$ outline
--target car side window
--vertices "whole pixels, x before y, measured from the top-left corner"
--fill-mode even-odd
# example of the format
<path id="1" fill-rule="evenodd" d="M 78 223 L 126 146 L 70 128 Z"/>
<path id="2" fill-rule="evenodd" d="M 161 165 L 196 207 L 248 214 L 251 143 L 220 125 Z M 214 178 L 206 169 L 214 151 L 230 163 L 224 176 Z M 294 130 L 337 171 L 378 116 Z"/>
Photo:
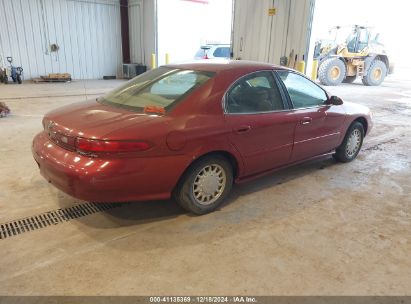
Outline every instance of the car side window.
<path id="1" fill-rule="evenodd" d="M 303 108 L 324 105 L 324 103 L 327 99 L 327 96 L 324 90 L 309 80 L 302 76 L 292 72 L 286 71 L 277 71 L 277 72 L 284 84 L 289 94 L 291 100 L 295 108 Z"/>
<path id="2" fill-rule="evenodd" d="M 284 108 L 282 97 L 274 78 L 271 72 L 267 71 L 260 72 L 257 72 L 242 78 L 234 84 L 226 96 L 225 105 L 227 113 L 254 113 L 269 112 L 279 110 L 283 110 Z"/>
<path id="3" fill-rule="evenodd" d="M 229 58 L 230 56 L 230 48 L 228 47 L 219 47 L 217 48 L 216 48 L 213 54 L 214 57 L 220 57 Z"/>

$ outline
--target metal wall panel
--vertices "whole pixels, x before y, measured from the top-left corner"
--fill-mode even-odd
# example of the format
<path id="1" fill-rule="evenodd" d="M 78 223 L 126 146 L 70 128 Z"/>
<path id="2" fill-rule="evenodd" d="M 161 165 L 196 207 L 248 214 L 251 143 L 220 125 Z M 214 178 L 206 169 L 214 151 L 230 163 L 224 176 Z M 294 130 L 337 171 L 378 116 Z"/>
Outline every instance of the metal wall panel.
<path id="1" fill-rule="evenodd" d="M 248 60 L 253 60 L 278 64 L 280 63 L 280 57 L 289 55 L 292 50 L 298 55 L 298 60 L 301 60 L 303 55 L 307 56 L 311 24 L 312 11 L 315 0 L 235 0 L 234 9 L 233 34 L 232 41 L 234 58 L 238 58 Z M 269 8 L 275 8 L 275 14 L 270 17 Z"/>
<path id="2" fill-rule="evenodd" d="M 24 69 L 25 79 L 37 77 L 51 73 L 70 73 L 74 79 L 94 79 L 101 78 L 105 75 L 121 75 L 122 54 L 121 49 L 121 34 L 119 0 L 0 0 L 0 55 L 14 57 L 14 65 L 21 65 Z M 58 52 L 50 52 L 50 44 L 57 44 L 59 48 Z"/>
<path id="3" fill-rule="evenodd" d="M 130 57 L 132 63 L 141 63 L 144 61 L 143 36 L 143 5 L 142 1 L 132 0 L 129 3 L 129 18 L 130 40 Z"/>
<path id="4" fill-rule="evenodd" d="M 151 65 L 151 54 L 156 53 L 156 2 L 153 0 L 129 0 L 129 18 L 130 40 L 130 50 L 131 62 L 134 63 L 143 64 L 149 66 Z"/>

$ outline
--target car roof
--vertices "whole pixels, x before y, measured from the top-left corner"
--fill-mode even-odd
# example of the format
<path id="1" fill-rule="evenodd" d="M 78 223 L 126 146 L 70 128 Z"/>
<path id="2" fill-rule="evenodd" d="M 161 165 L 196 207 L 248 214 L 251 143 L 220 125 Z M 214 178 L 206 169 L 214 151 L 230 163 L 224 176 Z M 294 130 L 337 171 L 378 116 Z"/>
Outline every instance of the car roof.
<path id="1" fill-rule="evenodd" d="M 239 60 L 213 60 L 212 62 L 209 60 L 196 60 L 198 61 L 183 63 L 166 65 L 166 67 L 181 69 L 193 70 L 219 73 L 218 72 L 230 70 L 256 70 L 254 71 L 271 69 L 278 70 L 283 70 L 289 68 L 268 63 L 257 62 L 253 61 Z"/>

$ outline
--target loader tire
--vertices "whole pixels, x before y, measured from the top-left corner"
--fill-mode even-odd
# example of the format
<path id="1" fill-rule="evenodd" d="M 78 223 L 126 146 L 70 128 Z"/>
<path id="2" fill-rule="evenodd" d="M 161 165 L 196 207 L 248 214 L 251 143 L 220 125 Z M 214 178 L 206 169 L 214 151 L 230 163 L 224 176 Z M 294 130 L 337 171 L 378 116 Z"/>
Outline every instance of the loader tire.
<path id="1" fill-rule="evenodd" d="M 345 63 L 341 60 L 337 58 L 329 58 L 324 61 L 320 66 L 318 72 L 318 77 L 321 83 L 322 84 L 328 86 L 335 86 L 341 84 L 345 77 L 346 73 L 346 68 Z"/>
<path id="2" fill-rule="evenodd" d="M 362 78 L 362 81 L 364 85 L 369 86 L 377 86 L 381 84 L 384 80 L 386 75 L 387 75 L 387 68 L 385 64 L 385 63 L 380 60 L 376 59 L 371 64 L 367 73 L 367 75 Z"/>

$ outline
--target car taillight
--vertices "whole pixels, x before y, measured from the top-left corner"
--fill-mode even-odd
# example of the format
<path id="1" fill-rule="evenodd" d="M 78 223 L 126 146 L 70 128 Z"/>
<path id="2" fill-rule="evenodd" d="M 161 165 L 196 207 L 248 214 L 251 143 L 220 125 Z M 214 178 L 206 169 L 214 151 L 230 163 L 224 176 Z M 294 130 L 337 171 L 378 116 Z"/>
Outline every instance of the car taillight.
<path id="1" fill-rule="evenodd" d="M 142 141 L 107 141 L 101 140 L 89 139 L 78 137 L 75 144 L 77 150 L 85 152 L 99 152 L 103 153 L 130 152 L 135 152 L 148 150 L 151 147 L 149 143 Z"/>

